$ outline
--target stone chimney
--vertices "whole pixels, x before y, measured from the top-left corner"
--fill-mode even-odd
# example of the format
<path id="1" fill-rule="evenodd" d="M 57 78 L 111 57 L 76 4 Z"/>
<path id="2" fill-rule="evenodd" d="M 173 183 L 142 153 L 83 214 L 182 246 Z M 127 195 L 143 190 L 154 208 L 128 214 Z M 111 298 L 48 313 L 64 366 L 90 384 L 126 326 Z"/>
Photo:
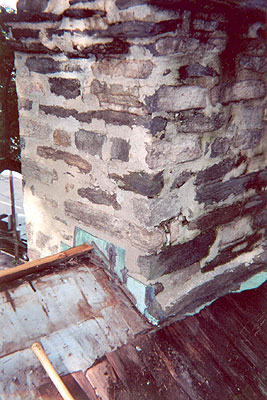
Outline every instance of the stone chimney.
<path id="1" fill-rule="evenodd" d="M 28 242 L 30 258 L 37 258 L 86 241 L 93 242 L 95 262 L 99 262 L 131 292 L 137 307 L 155 325 L 172 316 L 179 318 L 191 313 L 230 291 L 240 290 L 255 277 L 262 282 L 266 265 L 267 198 L 266 139 L 264 116 L 266 104 L 266 52 L 264 40 L 264 9 L 242 6 L 246 2 L 220 1 L 99 0 L 19 0 L 17 14 L 10 23 L 10 38 L 16 53 L 16 80 L 18 96 Z"/>

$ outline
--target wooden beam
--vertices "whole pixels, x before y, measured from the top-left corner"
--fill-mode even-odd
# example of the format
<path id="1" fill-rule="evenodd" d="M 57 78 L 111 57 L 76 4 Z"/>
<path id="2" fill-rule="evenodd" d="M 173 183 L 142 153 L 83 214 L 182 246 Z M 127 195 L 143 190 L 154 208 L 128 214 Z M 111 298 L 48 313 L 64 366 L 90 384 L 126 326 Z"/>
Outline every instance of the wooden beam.
<path id="1" fill-rule="evenodd" d="M 0 272 L 0 284 L 8 282 L 22 277 L 34 273 L 39 272 L 50 267 L 52 264 L 56 264 L 64 260 L 66 260 L 74 256 L 80 255 L 88 252 L 92 250 L 94 246 L 87 244 L 89 243 L 84 243 L 84 244 L 71 248 L 53 255 L 42 258 L 25 263 L 21 265 L 4 270 Z"/>

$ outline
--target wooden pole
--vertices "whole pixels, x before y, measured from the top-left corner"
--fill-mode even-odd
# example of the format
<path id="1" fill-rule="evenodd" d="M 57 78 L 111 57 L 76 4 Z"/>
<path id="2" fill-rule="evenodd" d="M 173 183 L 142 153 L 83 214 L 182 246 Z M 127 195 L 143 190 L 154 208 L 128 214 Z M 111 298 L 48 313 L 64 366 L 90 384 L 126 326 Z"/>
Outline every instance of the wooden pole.
<path id="1" fill-rule="evenodd" d="M 73 256 L 82 254 L 92 250 L 93 247 L 87 243 L 71 248 L 56 254 L 39 259 L 31 261 L 15 267 L 0 271 L 0 284 L 10 281 L 35 272 L 38 272 L 47 268 L 53 263 L 59 262 L 65 259 L 71 258 Z"/>
<path id="2" fill-rule="evenodd" d="M 32 350 L 40 362 L 50 378 L 63 398 L 65 400 L 75 400 L 67 388 L 58 374 L 49 360 L 45 352 L 40 343 L 36 342 L 32 345 Z"/>

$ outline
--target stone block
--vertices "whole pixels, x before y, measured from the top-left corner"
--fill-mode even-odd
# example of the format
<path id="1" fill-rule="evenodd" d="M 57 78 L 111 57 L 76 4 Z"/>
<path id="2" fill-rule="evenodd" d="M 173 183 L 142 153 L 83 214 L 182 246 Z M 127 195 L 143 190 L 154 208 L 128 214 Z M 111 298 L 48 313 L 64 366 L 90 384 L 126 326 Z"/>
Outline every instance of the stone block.
<path id="1" fill-rule="evenodd" d="M 228 138 L 224 137 L 216 137 L 212 143 L 211 146 L 211 150 L 210 157 L 213 158 L 220 157 L 218 156 L 226 155 L 230 147 L 231 142 Z"/>
<path id="2" fill-rule="evenodd" d="M 158 254 L 154 254 L 138 257 L 138 264 L 143 275 L 148 279 L 154 279 L 166 274 L 185 268 L 199 261 L 207 255 L 210 247 L 215 240 L 216 236 L 214 231 L 210 230 L 209 232 L 199 235 L 194 239 L 184 243 L 168 247 Z"/>
<path id="3" fill-rule="evenodd" d="M 150 134 L 151 132 L 152 136 L 156 136 L 158 132 L 161 132 L 166 128 L 167 124 L 167 119 L 163 118 L 164 117 L 157 116 L 152 119 L 150 127 Z"/>
<path id="4" fill-rule="evenodd" d="M 265 210 L 262 210 L 254 216 L 253 221 L 253 228 L 256 229 L 260 229 L 265 228 L 266 232 L 267 230 L 267 209 L 263 209 Z"/>
<path id="5" fill-rule="evenodd" d="M 73 99 L 79 96 L 80 94 L 80 81 L 77 79 L 73 79 L 67 78 L 69 79 L 63 78 L 49 78 L 50 89 L 52 93 L 54 93 L 59 96 L 61 95 L 67 99 Z"/>
<path id="6" fill-rule="evenodd" d="M 244 55 L 241 59 L 240 61 L 240 65 L 245 68 L 249 70 L 255 71 L 260 73 L 264 73 L 267 72 L 267 64 L 266 57 L 264 57 Z"/>
<path id="7" fill-rule="evenodd" d="M 42 249 L 46 248 L 46 247 L 50 240 L 50 237 L 42 232 L 40 231 L 38 231 L 36 235 L 36 245 L 38 248 L 44 250 Z"/>
<path id="8" fill-rule="evenodd" d="M 26 63 L 27 68 L 31 71 L 43 74 L 54 73 L 59 72 L 60 70 L 60 62 L 55 60 L 51 57 L 41 57 L 31 56 L 27 58 Z"/>
<path id="9" fill-rule="evenodd" d="M 236 167 L 237 161 L 233 159 L 227 158 L 221 162 L 205 169 L 197 173 L 196 178 L 196 182 L 195 180 L 196 185 L 201 185 L 210 183 L 212 181 L 216 180 L 220 180 L 229 172 L 234 168 Z"/>
<path id="10" fill-rule="evenodd" d="M 167 198 L 150 199 L 146 200 L 142 199 L 133 199 L 133 207 L 135 216 L 139 221 L 140 223 L 151 227 L 154 226 L 159 226 L 163 222 L 167 221 L 179 215 L 181 209 L 180 198 L 176 195 L 172 195 Z"/>
<path id="11" fill-rule="evenodd" d="M 99 188 L 89 187 L 85 187 L 87 188 L 79 188 L 77 192 L 80 197 L 88 199 L 91 203 L 109 206 L 111 206 L 117 210 L 121 209 L 121 207 L 117 200 L 116 194 L 112 194 L 108 192 L 104 191 Z"/>
<path id="12" fill-rule="evenodd" d="M 164 185 L 163 173 L 161 172 L 154 174 L 149 174 L 142 171 L 138 172 L 130 172 L 129 174 L 121 176 L 114 174 L 109 174 L 110 178 L 116 181 L 121 189 L 129 191 L 151 198 L 155 197 L 159 195 Z"/>
<path id="13" fill-rule="evenodd" d="M 128 141 L 125 140 L 120 138 L 112 138 L 111 140 L 112 144 L 111 151 L 111 159 L 119 160 L 124 162 L 128 162 L 129 160 L 129 152 L 131 147 Z"/>
<path id="14" fill-rule="evenodd" d="M 54 144 L 60 146 L 67 147 L 71 145 L 71 138 L 69 133 L 64 130 L 59 129 L 55 129 L 53 133 L 53 138 Z"/>
<path id="15" fill-rule="evenodd" d="M 263 119 L 264 115 L 264 111 L 262 106 L 258 105 L 256 106 L 242 106 L 241 110 L 241 114 L 242 122 L 246 130 L 247 129 L 259 129 L 263 128 L 264 124 Z"/>
<path id="16" fill-rule="evenodd" d="M 19 98 L 19 110 L 29 110 L 27 111 L 31 110 L 32 106 L 32 101 L 28 99 L 23 98 Z"/>
<path id="17" fill-rule="evenodd" d="M 76 201 L 68 200 L 64 202 L 64 209 L 67 216 L 72 218 L 87 226 L 100 231 L 105 232 L 110 235 L 114 236 L 121 239 L 123 236 L 124 228 L 124 224 L 122 220 L 115 217 L 98 209 L 91 208 L 86 204 Z"/>
<path id="18" fill-rule="evenodd" d="M 196 63 L 183 66 L 179 68 L 179 72 L 180 78 L 184 80 L 185 79 L 189 77 L 197 77 L 208 76 L 213 77 L 217 76 L 217 74 L 215 70 L 208 66 L 204 66 L 196 62 Z"/>
<path id="19" fill-rule="evenodd" d="M 128 223 L 127 232 L 126 236 L 131 245 L 143 251 L 151 253 L 152 252 L 157 252 L 161 249 L 165 242 L 165 234 L 162 229 L 153 227 L 152 229 L 141 227 L 131 223 Z"/>
<path id="20" fill-rule="evenodd" d="M 199 108 L 205 108 L 206 104 L 207 89 L 196 86 L 183 86 L 179 87 L 175 86 L 169 86 L 163 85 L 156 91 L 154 95 L 146 97 L 146 101 L 147 107 L 149 112 L 163 111 L 176 112 L 183 110 Z"/>
<path id="21" fill-rule="evenodd" d="M 259 192 L 267 185 L 267 169 L 256 172 L 250 173 L 249 174 L 234 178 L 224 182 L 219 182 L 209 183 L 198 188 L 196 192 L 196 199 L 199 203 L 203 203 L 207 205 L 220 202 L 227 199 L 231 195 L 238 196 L 243 193 L 246 193 L 249 189 L 253 189 Z"/>
<path id="22" fill-rule="evenodd" d="M 85 152 L 94 156 L 97 155 L 101 157 L 102 157 L 102 151 L 103 145 L 106 140 L 106 136 L 98 133 L 93 132 L 80 129 L 79 131 L 75 133 L 75 144 L 78 150 L 84 151 Z"/>
<path id="23" fill-rule="evenodd" d="M 264 82 L 259 80 L 244 80 L 231 85 L 219 86 L 214 87 L 211 91 L 211 100 L 212 104 L 216 104 L 218 102 L 225 104 L 238 101 L 245 100 L 255 99 L 264 97 L 266 92 Z"/>
<path id="24" fill-rule="evenodd" d="M 125 59 L 121 60 L 105 59 L 100 61 L 99 61 L 92 65 L 92 69 L 93 73 L 96 77 L 106 76 L 117 77 L 121 77 L 137 79 L 147 79 L 151 75 L 154 65 L 150 60 L 129 60 Z"/>
<path id="25" fill-rule="evenodd" d="M 20 136 L 23 137 L 34 137 L 40 139 L 46 139 L 51 136 L 52 131 L 51 126 L 42 124 L 35 120 L 21 116 L 20 119 Z"/>
<path id="26" fill-rule="evenodd" d="M 176 116 L 176 122 L 177 130 L 185 133 L 189 132 L 194 133 L 198 133 L 211 132 L 221 128 L 225 123 L 225 118 L 224 113 L 220 112 L 221 113 L 215 113 L 210 116 L 207 116 L 202 112 L 195 110 L 187 110 L 185 111 L 180 111 Z"/>
<path id="27" fill-rule="evenodd" d="M 171 188 L 171 190 L 177 189 L 183 186 L 194 174 L 192 171 L 184 171 L 176 177 L 173 182 Z"/>
<path id="28" fill-rule="evenodd" d="M 219 21 L 215 19 L 213 20 L 209 20 L 197 18 L 198 19 L 194 19 L 193 24 L 193 29 L 202 31 L 213 32 L 218 28 L 219 22 Z"/>
<path id="29" fill-rule="evenodd" d="M 23 176 L 26 181 L 31 179 L 35 179 L 43 183 L 48 184 L 53 184 L 53 182 L 58 180 L 58 175 L 55 169 L 51 170 L 49 168 L 42 166 L 38 163 L 34 161 L 27 158 L 22 158 L 22 170 Z"/>
<path id="30" fill-rule="evenodd" d="M 156 56 L 166 56 L 175 54 L 179 54 L 184 55 L 188 53 L 193 53 L 198 49 L 200 44 L 198 39 L 190 37 L 164 37 L 166 38 L 161 38 L 157 40 L 154 44 L 148 46 L 151 53 Z"/>
<path id="31" fill-rule="evenodd" d="M 221 265 L 225 264 L 239 256 L 240 254 L 245 253 L 252 251 L 262 237 L 262 234 L 258 233 L 253 233 L 255 234 L 250 235 L 239 241 L 220 250 L 213 260 L 205 262 L 204 260 L 201 270 L 204 272 L 210 271 Z"/>
<path id="32" fill-rule="evenodd" d="M 197 135 L 181 135 L 177 136 L 173 142 L 170 142 L 166 140 L 155 140 L 151 145 L 147 145 L 146 148 L 147 152 L 146 161 L 148 165 L 151 169 L 164 168 L 170 165 L 175 165 L 186 162 L 196 160 L 202 156 L 202 151 L 200 139 Z"/>
<path id="33" fill-rule="evenodd" d="M 264 134 L 264 129 L 258 129 L 253 129 L 245 130 L 247 129 L 241 129 L 236 135 L 233 143 L 235 147 L 243 150 L 252 149 L 257 146 L 258 146 Z"/>
<path id="34" fill-rule="evenodd" d="M 220 207 L 192 221 L 188 225 L 189 229 L 199 229 L 204 232 L 209 230 L 214 229 L 218 226 L 230 223 L 232 221 L 236 218 L 241 216 L 250 215 L 256 215 L 261 212 L 261 210 L 265 208 L 267 203 L 267 195 L 256 195 L 250 197 L 247 199 L 242 201 L 236 202 L 233 204 Z"/>
<path id="35" fill-rule="evenodd" d="M 90 163 L 89 162 L 78 155 L 73 154 L 59 150 L 56 150 L 50 147 L 46 146 L 38 146 L 37 149 L 37 153 L 40 157 L 53 160 L 53 161 L 62 160 L 68 165 L 77 167 L 82 173 L 88 173 L 91 171 L 92 167 Z"/>

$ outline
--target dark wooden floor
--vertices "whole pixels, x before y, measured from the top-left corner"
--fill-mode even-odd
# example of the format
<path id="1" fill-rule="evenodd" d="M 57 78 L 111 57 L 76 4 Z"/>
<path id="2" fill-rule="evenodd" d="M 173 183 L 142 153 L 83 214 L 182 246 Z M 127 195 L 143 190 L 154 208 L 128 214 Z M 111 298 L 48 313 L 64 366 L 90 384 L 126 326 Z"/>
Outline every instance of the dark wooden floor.
<path id="1" fill-rule="evenodd" d="M 209 306 L 196 315 L 177 322 L 156 332 L 145 335 L 141 335 L 132 342 L 107 355 L 84 374 L 80 372 L 66 376 L 64 380 L 76 399 L 129 400 L 139 400 L 143 399 L 156 400 L 267 400 L 267 325 L 266 320 L 267 300 L 267 283 L 257 289 L 236 294 L 228 295 Z M 42 400 L 55 399 L 60 399 L 50 384 L 39 388 L 39 395 Z"/>

